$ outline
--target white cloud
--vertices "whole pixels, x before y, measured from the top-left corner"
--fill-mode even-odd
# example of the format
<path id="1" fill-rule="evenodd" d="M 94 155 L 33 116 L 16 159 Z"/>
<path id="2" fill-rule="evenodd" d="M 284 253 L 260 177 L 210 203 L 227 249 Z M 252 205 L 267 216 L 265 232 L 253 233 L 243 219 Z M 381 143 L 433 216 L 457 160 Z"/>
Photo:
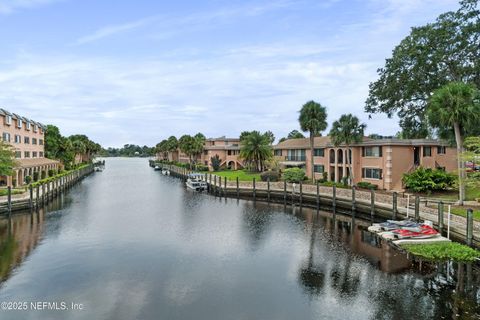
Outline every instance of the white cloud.
<path id="1" fill-rule="evenodd" d="M 57 2 L 63 1 L 65 0 L 2 0 L 0 3 L 0 14 L 8 14 L 12 13 L 17 10 L 22 9 L 28 9 L 41 6 L 46 5 Z"/>

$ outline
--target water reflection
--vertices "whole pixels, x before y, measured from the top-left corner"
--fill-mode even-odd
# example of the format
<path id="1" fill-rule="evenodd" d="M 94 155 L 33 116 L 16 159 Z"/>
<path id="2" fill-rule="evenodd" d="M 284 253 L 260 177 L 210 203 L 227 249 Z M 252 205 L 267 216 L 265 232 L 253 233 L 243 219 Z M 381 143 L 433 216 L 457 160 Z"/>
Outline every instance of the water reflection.
<path id="1" fill-rule="evenodd" d="M 17 215 L 0 220 L 0 301 L 13 299 L 32 300 L 72 300 L 83 303 L 88 307 L 82 313 L 66 312 L 43 312 L 41 318 L 60 319 L 317 319 L 321 318 L 342 319 L 440 319 L 445 318 L 474 319 L 479 317 L 479 269 L 471 264 L 440 263 L 434 264 L 411 260 L 365 230 L 369 223 L 347 216 L 303 208 L 215 197 L 186 190 L 179 180 L 157 174 L 144 161 L 136 159 L 107 159 L 107 170 L 86 179 L 68 194 L 38 213 Z M 38 314 L 2 313 L 0 319 L 39 318 Z"/>

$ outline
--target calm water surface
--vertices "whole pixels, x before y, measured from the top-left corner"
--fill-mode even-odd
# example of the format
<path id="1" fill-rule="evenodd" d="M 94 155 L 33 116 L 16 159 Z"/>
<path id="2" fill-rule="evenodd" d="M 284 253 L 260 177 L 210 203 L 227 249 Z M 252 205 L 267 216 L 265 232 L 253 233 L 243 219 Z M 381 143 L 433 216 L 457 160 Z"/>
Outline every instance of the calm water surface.
<path id="1" fill-rule="evenodd" d="M 85 179 L 68 193 L 38 212 L 14 215 L 11 220 L 0 219 L 0 301 L 21 302 L 62 302 L 83 304 L 83 310 L 0 311 L 0 319 L 302 319 L 478 319 L 480 315 L 479 270 L 473 265 L 412 263 L 407 258 L 363 231 L 368 224 L 338 215 L 333 219 L 331 214 L 312 210 L 217 198 L 185 189 L 179 179 L 164 176 L 148 167 L 146 159 L 120 159 L 107 159 L 107 169 Z"/>

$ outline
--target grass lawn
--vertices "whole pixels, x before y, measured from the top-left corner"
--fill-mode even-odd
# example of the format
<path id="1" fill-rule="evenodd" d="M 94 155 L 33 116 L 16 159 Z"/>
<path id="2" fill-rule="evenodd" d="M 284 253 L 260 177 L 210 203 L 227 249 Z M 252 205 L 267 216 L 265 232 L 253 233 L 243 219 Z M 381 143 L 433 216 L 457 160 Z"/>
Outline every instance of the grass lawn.
<path id="1" fill-rule="evenodd" d="M 221 171 L 213 172 L 213 174 L 223 177 L 227 177 L 229 181 L 233 181 L 237 179 L 235 178 L 238 177 L 240 182 L 241 181 L 253 181 L 253 177 L 257 181 L 261 181 L 260 174 L 258 173 L 251 173 L 247 171 L 242 170 L 239 170 L 235 171 Z"/>
<path id="2" fill-rule="evenodd" d="M 480 257 L 480 251 L 476 250 L 464 245 L 453 242 L 449 243 L 421 244 L 407 244 L 400 246 L 416 256 L 435 261 L 442 260 L 469 261 L 474 261 L 475 259 Z"/>
<path id="3" fill-rule="evenodd" d="M 461 208 L 457 207 L 452 207 L 451 209 L 451 213 L 457 215 L 465 217 L 467 216 L 467 209 L 468 207 Z M 474 209 L 473 214 L 474 220 L 480 221 L 480 209 Z"/>
<path id="4" fill-rule="evenodd" d="M 27 190 L 23 189 L 12 189 L 12 194 L 21 194 L 25 192 Z M 6 189 L 0 189 L 0 196 L 6 196 L 8 194 L 8 190 Z"/>
<path id="5" fill-rule="evenodd" d="M 448 190 L 450 191 L 439 192 L 435 192 L 429 195 L 425 194 L 420 194 L 421 196 L 452 201 L 457 201 L 458 199 L 458 190 Z M 473 201 L 477 198 L 480 198 L 480 188 L 470 187 L 466 186 L 466 200 L 469 201 Z"/>

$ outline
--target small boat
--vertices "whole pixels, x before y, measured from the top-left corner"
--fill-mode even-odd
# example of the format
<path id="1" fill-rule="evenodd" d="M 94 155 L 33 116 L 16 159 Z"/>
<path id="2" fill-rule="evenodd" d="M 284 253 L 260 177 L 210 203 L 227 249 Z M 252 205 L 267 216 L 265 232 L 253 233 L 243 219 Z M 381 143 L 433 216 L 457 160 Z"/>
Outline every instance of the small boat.
<path id="1" fill-rule="evenodd" d="M 103 170 L 103 168 L 101 167 L 96 167 L 95 166 L 94 171 L 98 172 L 102 172 Z"/>
<path id="2" fill-rule="evenodd" d="M 205 182 L 194 179 L 189 179 L 191 178 L 187 179 L 186 186 L 190 189 L 197 191 L 201 191 L 206 190 L 207 185 L 206 184 Z"/>
<path id="3" fill-rule="evenodd" d="M 167 169 L 162 169 L 161 173 L 164 175 L 170 175 L 170 171 Z"/>
<path id="4" fill-rule="evenodd" d="M 186 182 L 186 186 L 191 189 L 197 191 L 202 191 L 207 189 L 207 184 L 206 182 L 201 180 L 202 174 L 194 173 L 192 173 L 188 175 L 188 178 Z"/>
<path id="5" fill-rule="evenodd" d="M 155 172 L 156 171 L 162 170 L 161 169 L 161 167 L 157 165 L 154 167 Z"/>

